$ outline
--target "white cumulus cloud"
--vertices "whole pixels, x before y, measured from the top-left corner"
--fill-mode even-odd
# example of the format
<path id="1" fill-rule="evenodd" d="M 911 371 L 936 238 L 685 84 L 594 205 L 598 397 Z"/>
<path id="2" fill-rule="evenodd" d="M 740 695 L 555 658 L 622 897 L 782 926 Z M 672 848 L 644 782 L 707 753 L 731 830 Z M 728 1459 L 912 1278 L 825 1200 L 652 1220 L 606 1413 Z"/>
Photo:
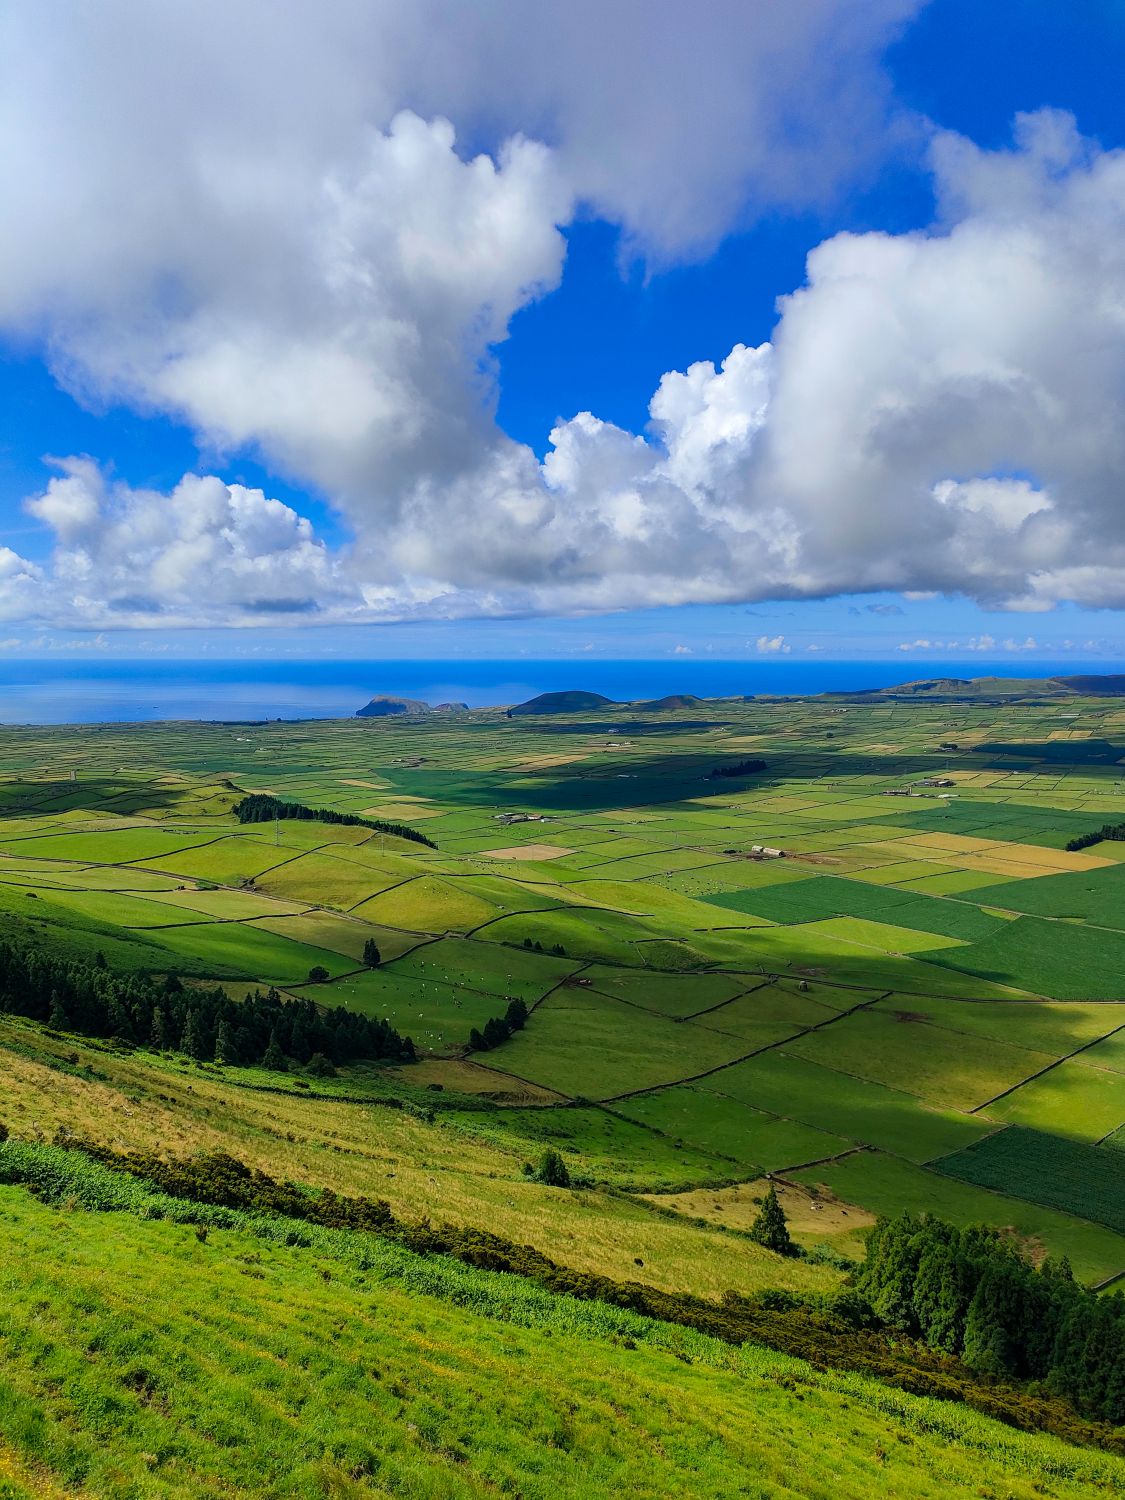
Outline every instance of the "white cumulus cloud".
<path id="1" fill-rule="evenodd" d="M 949 132 L 931 141 L 940 217 L 924 232 L 837 234 L 810 254 L 805 284 L 783 300 L 772 340 L 662 376 L 640 434 L 580 411 L 556 424 L 544 462 L 497 427 L 495 350 L 518 310 L 558 285 L 566 262 L 563 229 L 581 208 L 608 216 L 653 262 L 702 253 L 749 212 L 822 200 L 887 147 L 890 105 L 877 57 L 919 0 L 804 0 L 783 6 L 555 3 L 331 0 L 326 6 L 63 0 L 50 7 L 9 7 L 0 19 L 0 195 L 10 232 L 0 237 L 0 327 L 44 350 L 56 377 L 84 400 L 170 413 L 192 425 L 213 470 L 241 449 L 319 492 L 346 518 L 355 542 L 331 552 L 292 508 L 212 475 L 189 475 L 167 495 L 110 483 L 94 466 L 72 458 L 28 507 L 55 539 L 46 567 L 0 551 L 0 614 L 80 624 L 461 616 L 890 591 L 966 593 L 989 604 L 1036 610 L 1062 600 L 1125 607 L 1125 153 L 1101 150 L 1058 111 L 1018 117 L 1013 148 L 988 152 Z"/>

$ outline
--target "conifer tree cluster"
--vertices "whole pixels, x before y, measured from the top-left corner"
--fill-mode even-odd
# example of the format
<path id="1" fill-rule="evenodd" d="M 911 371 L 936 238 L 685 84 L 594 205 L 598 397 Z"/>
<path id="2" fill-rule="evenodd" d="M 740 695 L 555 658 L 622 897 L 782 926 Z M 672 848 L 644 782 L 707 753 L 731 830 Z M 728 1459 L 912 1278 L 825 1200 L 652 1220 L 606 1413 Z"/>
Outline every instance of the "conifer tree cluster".
<path id="1" fill-rule="evenodd" d="M 281 800 L 268 794 L 248 794 L 231 809 L 241 824 L 291 820 L 316 821 L 329 824 L 364 827 L 432 848 L 438 847 L 431 840 L 410 826 L 399 823 L 367 818 L 330 809 L 318 809 L 302 804 Z"/>
<path id="2" fill-rule="evenodd" d="M 514 1032 L 523 1029 L 528 1015 L 528 1008 L 522 999 L 515 998 L 509 1002 L 504 1016 L 490 1018 L 485 1024 L 483 1031 L 475 1027 L 471 1029 L 469 1037 L 469 1048 L 474 1051 L 482 1051 L 489 1050 L 507 1040 Z"/>
<path id="3" fill-rule="evenodd" d="M 759 758 L 750 758 L 728 765 L 716 767 L 709 773 L 709 779 L 738 778 L 760 773 L 767 768 L 767 762 Z"/>
<path id="4" fill-rule="evenodd" d="M 91 963 L 0 942 L 0 1010 L 42 1021 L 57 1029 L 181 1053 L 196 1060 L 284 1069 L 291 1062 L 304 1066 L 319 1052 L 331 1064 L 361 1059 L 413 1060 L 415 1049 L 384 1020 L 375 1020 L 342 1008 L 320 1009 L 311 1000 L 282 997 L 277 991 L 255 992 L 243 1002 L 232 1001 L 221 988 L 186 988 L 174 974 L 162 980 L 134 973 L 113 974 L 100 955 Z"/>
<path id="5" fill-rule="evenodd" d="M 1068 852 L 1077 852 L 1103 841 L 1125 841 L 1125 822 L 1117 824 L 1106 824 L 1096 830 L 1078 836 L 1068 841 L 1065 847 Z"/>
<path id="6" fill-rule="evenodd" d="M 1075 1282 L 1067 1260 L 1047 1260 L 1037 1269 L 994 1229 L 982 1227 L 957 1228 L 938 1220 L 904 1215 L 879 1224 L 872 1232 L 856 1286 L 884 1322 L 938 1350 L 960 1357 L 970 1368 L 985 1376 L 1041 1382 L 1051 1393 L 1066 1398 L 1086 1416 L 1116 1424 L 1125 1423 L 1125 1299 L 1119 1294 L 1098 1297 Z"/>

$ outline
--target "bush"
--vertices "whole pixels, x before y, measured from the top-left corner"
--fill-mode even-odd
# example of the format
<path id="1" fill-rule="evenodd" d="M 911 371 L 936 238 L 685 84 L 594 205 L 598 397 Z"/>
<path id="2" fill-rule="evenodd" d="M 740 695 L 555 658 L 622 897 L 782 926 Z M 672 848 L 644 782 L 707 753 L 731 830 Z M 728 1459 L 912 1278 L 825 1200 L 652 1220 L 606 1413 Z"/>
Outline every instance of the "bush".
<path id="1" fill-rule="evenodd" d="M 308 981 L 311 983 L 323 983 L 328 981 L 330 977 L 329 971 L 322 966 L 313 966 L 308 973 Z"/>

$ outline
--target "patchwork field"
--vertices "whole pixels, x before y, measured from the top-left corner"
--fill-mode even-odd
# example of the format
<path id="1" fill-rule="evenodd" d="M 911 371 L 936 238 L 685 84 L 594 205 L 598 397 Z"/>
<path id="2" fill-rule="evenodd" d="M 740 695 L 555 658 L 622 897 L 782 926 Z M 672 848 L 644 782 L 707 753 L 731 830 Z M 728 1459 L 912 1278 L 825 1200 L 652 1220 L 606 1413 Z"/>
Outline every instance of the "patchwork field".
<path id="1" fill-rule="evenodd" d="M 1125 1273 L 1125 1226 L 1111 1207 L 1125 1118 L 1125 880 L 1122 846 L 1099 844 L 1069 854 L 1066 842 L 1123 814 L 1123 744 L 1116 700 L 913 702 L 859 699 L 733 700 L 683 712 L 616 709 L 542 719 L 487 710 L 426 720 L 0 729 L 0 937 L 86 959 L 100 950 L 111 970 L 220 983 L 237 999 L 261 986 L 387 1021 L 414 1044 L 420 1063 L 379 1073 L 378 1089 L 415 1097 L 500 1162 L 452 1190 L 449 1161 L 399 1168 L 415 1208 L 449 1200 L 535 1241 L 535 1218 L 514 1175 L 546 1144 L 556 1145 L 592 1194 L 589 1220 L 566 1243 L 595 1243 L 594 1220 L 615 1225 L 627 1192 L 633 1215 L 707 1221 L 695 1235 L 729 1237 L 739 1214 L 719 1207 L 771 1172 L 799 1195 L 821 1188 L 855 1225 L 896 1207 L 930 1205 L 1014 1228 L 1035 1250 L 1065 1251 L 1092 1281 Z M 375 829 L 315 821 L 239 824 L 231 809 L 255 790 L 332 811 L 416 825 L 434 848 Z M 469 1041 L 518 999 L 529 1011 L 524 1027 L 486 1051 Z M 29 1126 L 38 1116 L 23 1072 L 1 1113 Z M 248 1070 L 237 1075 L 294 1093 L 299 1077 Z M 714 777 L 749 751 L 767 763 L 760 773 Z M 820 1208 L 796 1220 L 797 1239 L 817 1244 Z M 157 1066 L 146 1037 L 133 1037 L 133 1069 Z M 362 1069 L 335 1082 L 336 1091 L 376 1086 Z"/>

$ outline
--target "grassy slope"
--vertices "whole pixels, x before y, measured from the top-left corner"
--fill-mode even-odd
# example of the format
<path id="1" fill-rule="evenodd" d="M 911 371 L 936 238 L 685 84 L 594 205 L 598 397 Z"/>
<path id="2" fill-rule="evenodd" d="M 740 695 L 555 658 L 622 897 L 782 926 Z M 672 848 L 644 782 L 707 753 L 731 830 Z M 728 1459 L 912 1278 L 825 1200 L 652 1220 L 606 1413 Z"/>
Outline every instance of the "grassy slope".
<path id="1" fill-rule="evenodd" d="M 703 733 L 673 719 L 611 744 L 591 726 L 482 717 L 423 729 L 380 723 L 0 731 L 0 931 L 64 943 L 83 956 L 101 946 L 114 966 L 300 982 L 314 961 L 340 976 L 316 995 L 390 1017 L 424 1047 L 453 1053 L 506 996 L 545 997 L 524 1034 L 480 1061 L 472 1086 L 526 1102 L 536 1078 L 568 1098 L 668 1085 L 612 1107 L 450 1111 L 430 1125 L 391 1109 L 253 1092 L 208 1071 L 31 1036 L 31 1054 L 0 1051 L 1 1114 L 22 1135 L 62 1123 L 113 1143 L 181 1150 L 221 1144 L 276 1175 L 388 1198 L 403 1213 L 484 1225 L 587 1270 L 715 1295 L 781 1284 L 808 1291 L 839 1281 L 826 1267 L 779 1262 L 719 1226 L 751 1215 L 752 1188 L 702 1201 L 702 1183 L 735 1182 L 863 1143 L 880 1149 L 846 1157 L 800 1175 L 836 1188 L 847 1206 L 930 1208 L 1016 1227 L 1033 1246 L 1065 1251 L 1096 1280 L 1125 1265 L 1125 1238 L 1054 1209 L 926 1172 L 921 1166 L 1010 1121 L 1092 1143 L 1125 1121 L 1125 1075 L 1115 1070 L 1118 1042 L 1058 1062 L 1120 1023 L 1118 878 L 1104 851 L 1062 852 L 1065 839 L 1121 815 L 1114 772 L 1066 747 L 1120 736 L 1120 708 L 1069 699 L 1064 708 L 754 702 Z M 538 1332 L 533 1353 L 510 1357 L 540 1406 L 565 1413 L 566 1388 L 599 1379 L 598 1416 L 557 1444 L 501 1433 L 522 1493 L 645 1492 L 653 1434 L 667 1436 L 663 1493 L 931 1493 L 905 1486 L 874 1428 L 850 1429 L 835 1458 L 844 1482 L 828 1490 L 833 1422 L 819 1407 L 809 1431 L 763 1398 L 748 1410 L 740 1394 L 690 1409 L 690 1440 L 678 1443 L 682 1367 L 625 1400 L 633 1350 L 619 1371 Z M 334 1493 L 484 1494 L 505 1487 L 508 1471 L 417 1456 L 429 1349 L 473 1349 L 469 1323 L 414 1343 L 376 1475 L 323 1481 Z M 320 825 L 239 831 L 226 779 L 353 812 L 384 804 L 410 819 L 412 805 L 439 854 Z M 236 1343 L 220 1347 L 267 1374 L 252 1446 L 293 1456 L 297 1409 L 306 1401 L 315 1436 L 335 1432 L 311 1379 L 260 1346 L 261 1302 L 247 1304 Z M 519 1166 L 549 1141 L 603 1187 L 560 1195 L 526 1181 Z M 704 783 L 705 772 L 728 756 L 762 753 L 771 771 L 759 784 Z M 956 777 L 951 800 L 881 798 L 887 787 L 929 773 Z M 972 745 L 1061 745 L 1049 761 L 1002 769 Z M 128 1227 L 130 1249 L 104 1251 L 120 1297 L 151 1232 Z M 612 1189 L 665 1192 L 659 1203 L 706 1214 L 714 1225 L 673 1218 Z M 466 1064 L 429 1061 L 416 1074 L 452 1089 L 471 1079 Z M 0 1500 L 32 1483 L 0 1440 Z M 388 962 L 375 974 L 345 975 L 373 931 Z M 519 1380 L 480 1376 L 489 1423 Z M 738 855 L 752 842 L 779 843 L 791 857 L 757 864 Z M 1024 1493 L 1015 1469 L 982 1475 L 991 1493 Z M 500 808 L 550 813 L 551 822 L 499 826 Z M 380 1302 L 404 1341 L 419 1314 Z M 503 944 L 530 938 L 567 948 L 550 958 Z M 282 1332 L 299 1276 L 279 1273 Z M 179 1262 L 201 1276 L 217 1237 Z M 1012 1002 L 1012 986 L 1078 1003 Z M 308 1366 L 351 1402 L 350 1378 Z M 97 1072 L 79 1078 L 58 1060 L 71 1052 Z M 487 850 L 529 846 L 527 860 L 497 860 Z M 761 1428 L 773 1421 L 776 1458 L 766 1458 Z M 906 1485 L 940 1474 L 926 1457 Z M 349 1332 L 330 1323 L 332 1346 L 343 1351 Z M 536 845 L 574 851 L 536 860 Z M 252 1264 L 234 1273 L 260 1291 Z M 592 1489 L 566 1490 L 584 1468 Z"/>
<path id="2" fill-rule="evenodd" d="M 366 1257 L 268 1243 L 248 1233 L 212 1230 L 204 1244 L 186 1225 L 46 1208 L 18 1189 L 1 1189 L 0 1238 L 5 1242 L 5 1316 L 0 1322 L 0 1433 L 19 1463 L 37 1465 L 45 1482 L 79 1487 L 106 1500 L 178 1500 L 219 1494 L 300 1497 L 416 1496 L 444 1500 L 515 1492 L 526 1497 L 797 1495 L 804 1497 L 1036 1495 L 1077 1496 L 1125 1484 L 1122 1461 L 1016 1433 L 962 1410 L 894 1393 L 859 1378 L 816 1373 L 794 1360 L 748 1348 L 733 1350 L 691 1333 L 517 1286 L 510 1295 L 503 1278 L 436 1263 L 411 1269 L 401 1251 Z"/>
<path id="3" fill-rule="evenodd" d="M 582 1126 L 581 1111 L 534 1112 L 528 1134 L 505 1130 L 508 1112 L 469 1116 L 469 1129 L 453 1111 L 430 1125 L 402 1111 L 243 1088 L 217 1071 L 161 1062 L 146 1054 L 120 1056 L 78 1041 L 54 1041 L 33 1027 L 0 1018 L 0 1068 L 5 1079 L 1 1117 L 16 1136 L 52 1135 L 58 1126 L 120 1148 L 157 1149 L 176 1155 L 223 1148 L 273 1175 L 343 1192 L 385 1197 L 397 1213 L 489 1228 L 575 1266 L 621 1279 L 639 1276 L 655 1286 L 716 1297 L 729 1288 L 747 1292 L 776 1284 L 807 1291 L 828 1289 L 840 1280 L 828 1267 L 781 1261 L 747 1240 L 658 1217 L 647 1205 L 609 1190 L 559 1193 L 524 1179 L 520 1164 L 540 1147 L 535 1122 L 558 1120 L 563 1131 Z M 737 1176 L 741 1170 L 727 1161 L 673 1161 L 668 1147 L 646 1168 L 648 1138 L 639 1127 L 625 1140 L 623 1121 L 609 1143 L 600 1135 L 557 1142 L 581 1148 L 568 1157 L 573 1169 L 603 1174 L 608 1157 L 645 1187 L 694 1167 L 694 1179 Z M 102 1076 L 91 1078 L 58 1069 L 69 1056 Z"/>

